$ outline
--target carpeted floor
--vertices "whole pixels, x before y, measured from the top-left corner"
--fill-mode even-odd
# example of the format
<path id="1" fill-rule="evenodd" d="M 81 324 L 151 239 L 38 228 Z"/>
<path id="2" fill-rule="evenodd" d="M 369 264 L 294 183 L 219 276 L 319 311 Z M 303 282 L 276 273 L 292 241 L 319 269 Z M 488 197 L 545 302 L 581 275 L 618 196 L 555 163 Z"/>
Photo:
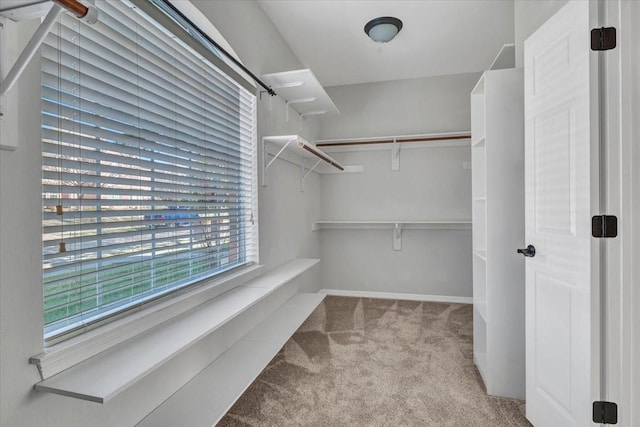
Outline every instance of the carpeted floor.
<path id="1" fill-rule="evenodd" d="M 524 402 L 487 396 L 472 359 L 472 305 L 337 297 L 326 297 L 324 301 L 305 322 L 217 425 L 224 426 L 444 426 L 513 427 L 530 425 L 522 414 Z"/>

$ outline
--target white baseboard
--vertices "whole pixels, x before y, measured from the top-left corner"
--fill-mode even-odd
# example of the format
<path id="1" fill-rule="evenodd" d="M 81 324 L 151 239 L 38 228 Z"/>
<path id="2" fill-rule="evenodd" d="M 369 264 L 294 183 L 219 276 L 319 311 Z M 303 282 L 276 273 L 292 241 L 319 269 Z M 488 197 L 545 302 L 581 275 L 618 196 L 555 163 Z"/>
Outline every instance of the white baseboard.
<path id="1" fill-rule="evenodd" d="M 349 290 L 327 289 L 321 289 L 318 293 L 327 295 L 351 297 L 386 299 L 400 300 L 423 301 L 452 303 L 471 304 L 473 303 L 473 297 L 468 297 L 433 295 L 401 293 L 379 292 Z"/>

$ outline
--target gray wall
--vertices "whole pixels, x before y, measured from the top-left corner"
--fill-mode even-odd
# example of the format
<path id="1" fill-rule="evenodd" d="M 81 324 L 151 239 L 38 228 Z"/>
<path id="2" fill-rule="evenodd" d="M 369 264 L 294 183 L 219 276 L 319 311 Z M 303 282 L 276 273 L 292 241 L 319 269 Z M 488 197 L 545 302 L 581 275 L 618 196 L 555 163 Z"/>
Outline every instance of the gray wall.
<path id="1" fill-rule="evenodd" d="M 0 427 L 126 427 L 134 424 L 170 395 L 181 383 L 180 372 L 205 350 L 197 345 L 111 401 L 103 405 L 33 391 L 33 386 L 39 379 L 36 368 L 28 363 L 29 357 L 43 352 L 41 228 L 40 64 L 35 59 L 10 94 L 17 104 L 7 103 L 2 125 L 4 129 L 3 138 L 17 138 L 6 133 L 9 128 L 17 127 L 19 148 L 15 152 L 0 150 Z M 320 210 L 319 177 L 313 173 L 307 180 L 304 193 L 300 192 L 298 167 L 286 162 L 279 162 L 270 169 L 270 185 L 259 190 L 260 261 L 270 268 L 295 257 L 319 257 L 319 237 L 311 233 L 310 226 Z M 240 56 L 257 73 L 303 68 L 256 2 L 200 2 L 204 10 Z M 284 122 L 284 102 L 278 97 L 270 101 L 264 97 L 258 104 L 258 136 L 299 133 L 312 140 L 315 135 L 313 120 Z M 18 43 L 26 43 L 37 23 L 23 22 L 19 24 L 8 23 L 5 31 L 10 41 L 7 51 L 19 51 Z M 316 290 L 319 274 L 317 266 L 295 284 L 304 290 Z M 260 37 L 248 37 L 247 31 L 259 33 Z"/>
<path id="2" fill-rule="evenodd" d="M 470 146 L 435 148 L 405 149 L 400 151 L 400 170 L 392 172 L 390 150 L 342 153 L 343 163 L 364 165 L 364 173 L 339 175 L 322 175 L 321 182 L 323 220 L 413 220 L 448 219 L 469 220 L 471 216 L 471 171 L 463 168 L 463 162 L 470 161 Z M 321 284 L 323 288 L 356 291 L 402 293 L 428 295 L 464 297 L 472 297 L 471 230 L 403 230 L 402 235 L 402 251 L 394 251 L 392 247 L 392 230 L 364 230 L 321 230 Z"/>
<path id="3" fill-rule="evenodd" d="M 300 192 L 300 168 L 285 161 L 277 161 L 269 170 L 269 186 L 259 188 L 260 242 L 260 262 L 272 268 L 295 257 L 319 257 L 319 240 L 311 231 L 311 224 L 318 216 L 320 211 L 319 180 L 317 174 L 312 174 L 305 182 L 305 192 Z M 247 67 L 256 75 L 304 68 L 256 1 L 224 1 L 192 0 L 193 4 L 202 12 L 223 35 Z M 290 115 L 289 122 L 285 122 L 285 105 L 283 99 L 263 94 L 258 101 L 258 141 L 264 136 L 300 134 L 308 140 L 313 140 L 317 135 L 317 124 L 315 119 L 298 120 L 295 114 Z M 309 279 L 309 289 L 316 280 L 312 273 L 304 276 Z"/>
<path id="4" fill-rule="evenodd" d="M 516 67 L 523 67 L 524 57 L 524 41 L 565 4 L 569 0 L 514 0 L 514 25 L 515 37 L 516 59 Z"/>
<path id="5" fill-rule="evenodd" d="M 340 116 L 320 118 L 319 139 L 397 135 L 462 131 L 470 129 L 470 116 L 469 97 L 470 91 L 480 77 L 480 73 L 472 73 L 449 76 L 414 79 L 333 87 L 327 88 L 327 92 L 341 112 Z"/>
<path id="6" fill-rule="evenodd" d="M 471 219 L 471 171 L 463 169 L 463 162 L 470 161 L 470 146 L 400 149 L 400 171 L 391 171 L 390 149 L 334 153 L 335 157 L 347 165 L 364 165 L 364 173 L 321 176 L 322 218 L 328 220 L 388 220 Z M 471 230 L 404 230 L 402 236 L 402 251 L 392 251 L 392 230 L 323 230 L 318 232 L 321 236 L 321 284 L 323 288 L 356 291 L 368 291 L 463 297 L 472 297 Z M 341 112 L 341 116 L 321 118 L 319 133 L 321 138 L 369 137 L 465 131 L 470 130 L 470 110 L 469 95 L 480 73 L 327 88 L 328 92 Z"/>

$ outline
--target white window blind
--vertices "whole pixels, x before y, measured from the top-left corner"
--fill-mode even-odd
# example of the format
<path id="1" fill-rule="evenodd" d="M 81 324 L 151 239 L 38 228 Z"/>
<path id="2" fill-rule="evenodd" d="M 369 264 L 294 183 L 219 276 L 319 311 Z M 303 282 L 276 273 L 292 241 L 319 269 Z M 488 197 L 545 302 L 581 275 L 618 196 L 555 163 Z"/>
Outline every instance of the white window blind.
<path id="1" fill-rule="evenodd" d="M 119 1 L 96 1 L 101 17 L 93 26 L 64 13 L 42 47 L 43 249 L 45 338 L 50 339 L 142 305 L 172 291 L 257 260 L 254 218 L 255 194 L 255 96 L 180 39 L 131 4 Z"/>

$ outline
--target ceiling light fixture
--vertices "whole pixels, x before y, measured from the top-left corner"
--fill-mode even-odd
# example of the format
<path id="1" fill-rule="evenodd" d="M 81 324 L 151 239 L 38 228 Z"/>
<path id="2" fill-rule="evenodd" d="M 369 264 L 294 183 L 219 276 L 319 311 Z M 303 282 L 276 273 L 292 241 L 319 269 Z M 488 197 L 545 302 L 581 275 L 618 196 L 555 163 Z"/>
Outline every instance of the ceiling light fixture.
<path id="1" fill-rule="evenodd" d="M 364 28 L 365 33 L 373 40 L 378 43 L 386 43 L 390 41 L 399 33 L 403 26 L 403 22 L 399 19 L 394 17 L 380 17 L 372 20 L 367 23 Z"/>

